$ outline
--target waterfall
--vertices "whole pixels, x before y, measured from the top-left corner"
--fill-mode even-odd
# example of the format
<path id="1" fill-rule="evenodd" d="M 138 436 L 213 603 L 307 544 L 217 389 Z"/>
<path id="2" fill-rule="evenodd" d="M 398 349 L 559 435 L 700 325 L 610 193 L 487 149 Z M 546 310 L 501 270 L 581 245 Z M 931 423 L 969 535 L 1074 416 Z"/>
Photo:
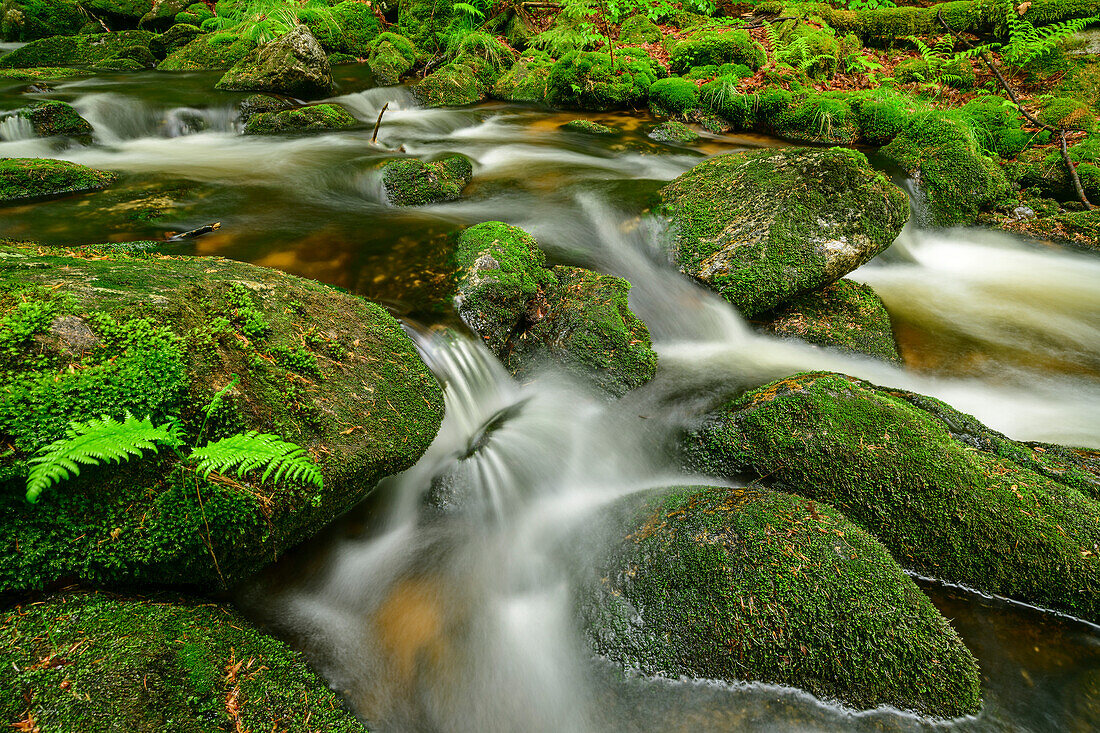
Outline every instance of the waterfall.
<path id="1" fill-rule="evenodd" d="M 34 128 L 31 121 L 19 114 L 11 114 L 0 119 L 0 142 L 15 142 L 34 139 L 36 136 Z"/>

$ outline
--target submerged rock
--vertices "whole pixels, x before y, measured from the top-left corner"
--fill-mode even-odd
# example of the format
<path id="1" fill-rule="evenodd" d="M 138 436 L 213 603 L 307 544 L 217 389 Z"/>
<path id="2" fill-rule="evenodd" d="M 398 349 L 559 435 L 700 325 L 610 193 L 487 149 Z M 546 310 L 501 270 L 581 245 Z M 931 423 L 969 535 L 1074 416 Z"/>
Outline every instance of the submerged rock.
<path id="1" fill-rule="evenodd" d="M 0 653 L 0 721 L 34 720 L 36 730 L 100 733 L 111 731 L 156 731 L 267 730 L 276 719 L 287 730 L 323 730 L 338 733 L 365 733 L 365 729 L 341 704 L 336 694 L 308 667 L 302 655 L 276 639 L 261 632 L 230 608 L 200 601 L 163 597 L 130 600 L 102 595 L 69 594 L 17 607 L 0 624 L 5 643 Z"/>
<path id="2" fill-rule="evenodd" d="M 618 135 L 619 131 L 611 127 L 591 120 L 577 119 L 566 123 L 561 126 L 561 129 L 595 135 Z"/>
<path id="3" fill-rule="evenodd" d="M 536 372 L 546 361 L 555 364 L 611 395 L 619 396 L 649 381 L 655 375 L 657 360 L 646 325 L 630 311 L 627 300 L 630 284 L 625 280 L 579 268 L 559 266 L 545 268 L 545 257 L 531 236 L 519 228 L 498 222 L 486 222 L 466 229 L 458 236 L 455 257 L 459 270 L 455 303 L 458 314 L 515 376 L 523 378 Z"/>
<path id="4" fill-rule="evenodd" d="M 1013 441 L 937 400 L 907 392 L 883 388 L 840 374 L 810 373 L 772 383 L 727 402 L 706 416 L 682 443 L 686 465 L 708 475 L 735 477 L 755 475 L 774 487 L 830 503 L 882 541 L 906 568 L 1022 601 L 1062 610 L 1096 623 L 1100 615 L 1100 453 Z"/>
<path id="5" fill-rule="evenodd" d="M 116 179 L 116 174 L 93 169 L 77 164 L 61 160 L 9 158 L 0 160 L 0 203 L 62 194 L 92 191 L 104 188 Z"/>
<path id="6" fill-rule="evenodd" d="M 361 500 L 381 478 L 412 466 L 434 437 L 443 412 L 441 391 L 398 322 L 379 306 L 319 284 L 260 267 L 214 258 L 171 258 L 104 248 L 80 250 L 80 257 L 28 246 L 0 246 L 0 293 L 18 292 L 20 297 L 0 296 L 0 320 L 12 325 L 0 363 L 6 377 L 0 388 L 0 432 L 10 449 L 0 457 L 0 510 L 6 530 L 0 537 L 0 591 L 44 587 L 64 577 L 90 584 L 177 584 L 211 590 L 242 581 Z M 109 415 L 120 419 L 127 412 L 159 424 L 178 418 L 185 445 L 199 445 L 250 430 L 276 434 L 305 448 L 317 460 L 324 478 L 323 490 L 291 480 L 263 481 L 254 473 L 201 476 L 167 449 L 120 465 L 83 466 L 78 477 L 47 488 L 33 505 L 23 499 L 29 458 L 65 433 L 68 423 Z M 51 335 L 62 320 L 68 333 L 81 321 L 99 345 L 53 349 Z"/>
<path id="7" fill-rule="evenodd" d="M 671 245 L 672 255 L 680 270 L 712 288 L 750 317 L 771 309 L 797 295 L 835 281 L 880 253 L 892 243 L 909 216 L 908 198 L 883 175 L 874 171 L 861 152 L 841 148 L 823 149 L 789 148 L 722 155 L 697 165 L 661 190 L 664 213 L 670 218 L 675 237 Z"/>
<path id="8" fill-rule="evenodd" d="M 265 135 L 285 133 L 307 133 L 342 130 L 356 126 L 359 122 L 341 106 L 333 104 L 320 104 L 280 111 L 260 112 L 250 115 L 244 129 L 244 135 Z"/>
<path id="9" fill-rule="evenodd" d="M 472 162 L 462 154 L 453 154 L 431 163 L 427 163 L 414 158 L 399 159 L 388 161 L 382 168 L 382 180 L 389 202 L 396 206 L 413 206 L 457 200 L 461 196 L 462 190 L 472 181 Z"/>
<path id="10" fill-rule="evenodd" d="M 36 136 L 41 137 L 66 136 L 86 138 L 92 134 L 93 129 L 90 123 L 79 115 L 70 104 L 59 101 L 39 101 L 13 113 L 31 123 Z"/>
<path id="11" fill-rule="evenodd" d="M 810 343 L 881 358 L 894 363 L 900 363 L 901 359 L 891 325 L 890 317 L 881 300 L 869 286 L 844 279 L 788 301 L 778 308 L 760 315 L 758 327 L 777 336 L 799 338 Z"/>
<path id="12" fill-rule="evenodd" d="M 829 506 L 786 494 L 742 489 L 687 486 L 623 500 L 610 510 L 611 546 L 582 590 L 581 607 L 586 633 L 596 652 L 633 670 L 652 675 L 786 684 L 860 708 L 890 705 L 946 718 L 973 713 L 981 706 L 979 671 L 975 660 L 950 625 L 877 540 Z"/>
<path id="13" fill-rule="evenodd" d="M 246 98 L 238 107 L 238 122 L 245 124 L 253 117 L 262 113 L 276 113 L 290 110 L 296 107 L 295 103 L 283 98 L 262 94 L 254 94 Z"/>
<path id="14" fill-rule="evenodd" d="M 298 25 L 290 33 L 263 44 L 253 50 L 234 65 L 216 85 L 216 89 L 227 90 L 271 92 L 285 94 L 303 99 L 314 99 L 331 95 L 335 87 L 326 54 L 306 25 Z"/>
<path id="15" fill-rule="evenodd" d="M 676 121 L 666 121 L 657 126 L 646 135 L 657 142 L 670 143 L 685 144 L 693 142 L 699 139 L 700 135 L 692 129 L 683 123 Z"/>

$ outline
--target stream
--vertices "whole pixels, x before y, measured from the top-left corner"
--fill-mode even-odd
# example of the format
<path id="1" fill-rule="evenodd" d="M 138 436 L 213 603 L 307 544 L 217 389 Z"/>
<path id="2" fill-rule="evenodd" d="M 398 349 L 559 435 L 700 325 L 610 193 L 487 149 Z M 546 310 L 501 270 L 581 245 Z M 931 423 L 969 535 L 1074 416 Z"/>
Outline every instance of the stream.
<path id="1" fill-rule="evenodd" d="M 689 148 L 659 144 L 644 135 L 655 122 L 644 114 L 587 115 L 624 131 L 612 138 L 559 130 L 576 115 L 496 102 L 461 110 L 419 110 L 405 87 L 373 88 L 359 67 L 337 67 L 341 104 L 364 124 L 356 130 L 302 137 L 243 137 L 234 125 L 237 105 L 247 95 L 210 92 L 220 73 L 115 74 L 60 81 L 27 93 L 28 82 L 0 81 L 0 113 L 39 98 L 69 101 L 96 128 L 92 143 L 67 147 L 36 138 L 21 125 L 0 123 L 0 157 L 56 157 L 121 173 L 120 183 L 102 192 L 0 209 L 0 236 L 71 245 L 153 239 L 220 221 L 217 233 L 159 248 L 169 254 L 218 255 L 276 268 L 341 287 L 382 303 L 404 320 L 430 367 L 445 385 L 446 417 L 436 441 L 416 466 L 384 481 L 361 507 L 271 567 L 236 600 L 248 615 L 302 649 L 361 717 L 379 731 L 832 731 L 1088 731 L 1100 729 L 1100 627 L 921 578 L 921 584 L 982 664 L 985 707 L 976 717 L 940 722 L 889 709 L 859 713 L 774 685 L 639 679 L 590 656 L 572 614 L 569 581 L 578 561 L 567 553 L 568 536 L 611 500 L 649 488 L 714 480 L 680 475 L 666 449 L 668 440 L 716 391 L 753 387 L 802 370 L 831 370 L 937 397 L 1014 438 L 1100 448 L 1100 259 L 979 229 L 925 230 L 911 223 L 889 250 L 848 277 L 872 285 L 890 311 L 906 368 L 757 333 L 726 302 L 678 274 L 663 255 L 664 227 L 648 213 L 661 186 L 710 155 L 784 143 L 756 136 L 707 136 Z M 611 404 L 554 371 L 518 385 L 439 301 L 450 232 L 485 220 L 503 220 L 532 232 L 551 260 L 620 275 L 632 282 L 631 307 L 649 326 L 661 365 L 654 381 Z M 474 181 L 458 202 L 399 210 L 386 203 L 378 167 L 399 147 L 422 159 L 457 151 L 474 160 Z M 388 102 L 376 148 L 369 144 L 374 120 Z"/>

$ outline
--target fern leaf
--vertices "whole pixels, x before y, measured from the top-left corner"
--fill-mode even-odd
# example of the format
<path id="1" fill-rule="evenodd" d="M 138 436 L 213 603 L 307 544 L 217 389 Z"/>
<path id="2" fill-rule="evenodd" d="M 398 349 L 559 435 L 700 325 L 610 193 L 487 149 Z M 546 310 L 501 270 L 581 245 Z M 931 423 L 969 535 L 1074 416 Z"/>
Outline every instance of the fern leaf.
<path id="1" fill-rule="evenodd" d="M 303 448 L 293 443 L 281 440 L 278 436 L 251 432 L 231 436 L 195 449 L 191 453 L 188 459 L 197 462 L 195 469 L 198 474 L 204 477 L 215 471 L 221 473 L 236 469 L 237 476 L 242 478 L 252 471 L 263 469 L 261 482 L 270 479 L 277 483 L 282 477 L 323 488 L 323 479 L 320 470 Z"/>
<path id="2" fill-rule="evenodd" d="M 171 424 L 154 427 L 148 418 L 141 420 L 128 413 L 122 423 L 106 416 L 83 423 L 74 422 L 66 430 L 66 435 L 42 449 L 30 460 L 26 496 L 27 502 L 36 503 L 40 494 L 52 485 L 79 475 L 81 465 L 93 466 L 108 462 L 120 463 L 144 455 L 144 451 L 158 452 L 157 443 L 172 445 L 178 444 L 178 437 Z"/>

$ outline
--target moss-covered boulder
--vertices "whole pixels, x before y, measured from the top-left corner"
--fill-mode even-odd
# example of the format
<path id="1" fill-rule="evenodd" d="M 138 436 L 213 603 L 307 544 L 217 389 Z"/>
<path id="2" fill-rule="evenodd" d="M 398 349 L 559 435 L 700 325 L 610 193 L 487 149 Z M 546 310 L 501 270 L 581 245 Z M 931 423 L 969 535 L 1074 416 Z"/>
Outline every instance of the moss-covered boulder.
<path id="1" fill-rule="evenodd" d="M 763 48 L 752 40 L 747 31 L 739 30 L 721 32 L 712 30 L 702 30 L 693 33 L 673 43 L 669 53 L 669 62 L 671 71 L 676 74 L 687 73 L 693 66 L 716 65 L 729 63 L 742 64 L 754 69 L 758 68 L 765 62 L 766 58 Z"/>
<path id="2" fill-rule="evenodd" d="M 615 53 L 613 69 L 610 54 L 595 52 L 568 52 L 552 66 L 548 82 L 547 103 L 559 108 L 601 111 L 644 107 L 648 98 L 648 90 L 656 80 L 666 75 L 662 67 L 641 49 L 624 48 Z"/>
<path id="3" fill-rule="evenodd" d="M 255 48 L 228 70 L 215 87 L 221 90 L 252 91 L 280 93 L 304 99 L 313 99 L 331 95 L 335 87 L 326 54 L 306 25 L 298 25 L 290 32 Z"/>
<path id="4" fill-rule="evenodd" d="M 1079 198 L 1058 148 L 1032 148 L 1022 152 L 1011 170 L 1011 174 L 1021 187 L 1038 189 L 1041 193 L 1063 202 L 1077 202 Z M 1092 134 L 1080 142 L 1068 147 L 1068 155 L 1075 165 L 1078 176 L 1087 197 L 1094 202 L 1100 199 L 1100 135 Z"/>
<path id="5" fill-rule="evenodd" d="M 414 93 L 418 101 L 425 107 L 463 106 L 476 103 L 485 99 L 492 85 L 485 80 L 488 75 L 484 71 L 488 65 L 483 59 L 465 57 L 440 67 L 414 86 Z"/>
<path id="6" fill-rule="evenodd" d="M 104 188 L 116 179 L 116 174 L 93 169 L 77 164 L 61 160 L 8 158 L 0 160 L 0 203 L 72 193 L 92 191 Z"/>
<path id="7" fill-rule="evenodd" d="M 457 200 L 472 178 L 473 172 L 471 160 L 460 154 L 452 154 L 430 164 L 414 158 L 397 159 L 386 162 L 382 168 L 382 181 L 389 202 L 396 206 L 413 206 Z"/>
<path id="8" fill-rule="evenodd" d="M 325 50 L 330 53 L 341 53 L 357 58 L 366 58 L 370 51 L 370 42 L 384 30 L 371 5 L 353 0 L 345 0 L 331 7 L 331 20 L 323 17 L 313 22 L 307 21 L 311 31 Z"/>
<path id="9" fill-rule="evenodd" d="M 992 208 L 1004 200 L 1009 192 L 1008 182 L 1000 166 L 984 152 L 966 115 L 934 111 L 919 114 L 913 117 L 906 128 L 890 143 L 879 151 L 881 155 L 897 164 L 913 176 L 925 193 L 933 223 L 946 226 L 974 223 L 980 212 Z"/>
<path id="10" fill-rule="evenodd" d="M 612 136 L 619 135 L 620 131 L 614 128 L 592 120 L 580 119 L 575 119 L 561 125 L 561 129 L 573 132 L 582 133 L 587 135 L 606 136 Z"/>
<path id="11" fill-rule="evenodd" d="M 503 101 L 526 102 L 544 102 L 546 98 L 550 74 L 554 61 L 543 52 L 528 52 L 517 60 L 495 83 L 490 92 L 490 96 Z"/>
<path id="12" fill-rule="evenodd" d="M 5 531 L 0 536 L 0 591 L 48 586 L 60 579 L 78 579 L 89 584 L 173 584 L 212 589 L 242 581 L 361 500 L 380 478 L 411 466 L 435 436 L 442 414 L 442 393 L 397 321 L 379 306 L 322 285 L 268 269 L 216 258 L 172 258 L 94 248 L 75 255 L 32 247 L 3 246 L 0 253 L 0 438 L 9 449 L 0 457 L 0 509 Z M 104 415 L 121 418 L 128 412 L 160 424 L 178 420 L 184 445 L 194 446 L 251 430 L 276 434 L 305 448 L 317 460 L 324 477 L 323 490 L 291 480 L 265 481 L 256 473 L 200 476 L 170 449 L 119 465 L 83 466 L 79 476 L 47 488 L 32 505 L 24 497 L 29 458 L 64 434 L 69 421 L 84 421 Z"/>
<path id="13" fill-rule="evenodd" d="M 400 83 L 401 78 L 411 70 L 416 63 L 417 54 L 414 45 L 405 37 L 395 33 L 383 32 L 370 42 L 367 62 L 378 86 L 391 86 Z"/>
<path id="14" fill-rule="evenodd" d="M 238 123 L 246 125 L 251 118 L 262 113 L 275 113 L 292 110 L 297 107 L 296 103 L 284 98 L 262 94 L 254 94 L 246 98 L 238 107 Z"/>
<path id="15" fill-rule="evenodd" d="M 682 441 L 686 464 L 709 475 L 734 476 L 756 475 L 775 487 L 834 505 L 853 521 L 879 538 L 905 567 L 937 578 L 963 583 L 983 591 L 1065 611 L 1095 622 L 1100 616 L 1100 454 L 1046 445 L 1017 443 L 933 398 L 879 387 L 844 375 L 814 373 L 794 376 L 734 398 L 709 414 Z"/>
<path id="16" fill-rule="evenodd" d="M 680 121 L 670 120 L 656 126 L 646 134 L 649 138 L 658 142 L 678 144 L 686 144 L 699 140 L 700 134 Z"/>
<path id="17" fill-rule="evenodd" d="M 439 48 L 454 15 L 455 11 L 451 0 L 398 0 L 398 28 L 402 34 L 412 40 L 418 48 L 433 51 Z"/>
<path id="18" fill-rule="evenodd" d="M 670 218 L 674 233 L 671 243 L 672 255 L 682 271 L 713 289 L 750 317 L 771 309 L 786 300 L 839 279 L 890 246 L 909 216 L 907 196 L 883 175 L 873 170 L 861 152 L 841 148 L 823 149 L 789 148 L 723 155 L 699 164 L 661 190 L 664 213 Z"/>
<path id="19" fill-rule="evenodd" d="M 225 32 L 203 34 L 170 52 L 164 60 L 156 68 L 161 71 L 185 71 L 227 69 L 233 66 L 255 48 L 255 42 L 245 37 Z"/>
<path id="20" fill-rule="evenodd" d="M 629 17 L 622 21 L 619 30 L 619 42 L 626 45 L 641 45 L 661 42 L 663 35 L 658 25 L 645 15 L 637 14 Z"/>
<path id="21" fill-rule="evenodd" d="M 0 68 L 22 68 L 81 65 L 97 65 L 110 59 L 119 58 L 130 48 L 142 48 L 148 53 L 149 45 L 156 34 L 146 31 L 120 31 L 93 35 L 59 36 L 40 39 L 27 44 L 0 58 Z"/>
<path id="22" fill-rule="evenodd" d="M 630 284 L 622 279 L 574 267 L 545 268 L 545 258 L 532 237 L 522 230 L 499 222 L 486 222 L 463 230 L 456 239 L 455 261 L 458 269 L 455 304 L 458 314 L 516 377 L 526 378 L 549 362 L 579 377 L 584 381 L 616 397 L 651 380 L 655 373 L 657 360 L 646 325 L 630 311 L 627 301 Z"/>
<path id="23" fill-rule="evenodd" d="M 76 0 L 13 0 L 0 5 L 0 39 L 8 41 L 30 41 L 53 36 L 76 35 L 87 20 Z"/>
<path id="24" fill-rule="evenodd" d="M 587 634 L 597 652 L 641 673 L 735 681 L 754 680 L 790 685 L 863 709 L 887 704 L 947 718 L 977 712 L 981 703 L 978 664 L 949 624 L 877 540 L 829 506 L 792 495 L 743 489 L 691 487 L 663 491 L 624 500 L 611 509 L 612 547 L 598 564 L 581 603 Z"/>
<path id="25" fill-rule="evenodd" d="M 890 317 L 881 300 L 869 286 L 846 279 L 841 279 L 824 287 L 789 300 L 776 309 L 759 315 L 757 328 L 784 338 L 798 338 L 813 344 L 876 357 L 898 364 L 901 359 L 891 325 Z"/>
<path id="26" fill-rule="evenodd" d="M 318 104 L 295 109 L 255 113 L 248 117 L 243 134 L 254 135 L 265 135 L 289 133 L 312 133 L 347 129 L 357 125 L 358 121 L 343 107 L 333 104 Z"/>
<path id="27" fill-rule="evenodd" d="M 70 594 L 23 605 L 4 613 L 0 623 L 0 725 L 20 727 L 32 720 L 34 730 L 45 732 L 107 733 L 113 731 L 172 731 L 176 733 L 205 733 L 216 730 L 269 730 L 275 720 L 286 730 L 323 730 L 338 733 L 365 733 L 365 729 L 308 666 L 301 654 L 262 632 L 228 608 L 201 601 L 172 598 L 126 599 L 104 595 Z"/>
<path id="28" fill-rule="evenodd" d="M 39 101 L 31 104 L 21 110 L 17 110 L 14 114 L 30 122 L 37 137 L 65 136 L 86 138 L 92 134 L 93 129 L 90 123 L 79 115 L 70 104 L 59 101 Z"/>
<path id="29" fill-rule="evenodd" d="M 201 29 L 195 25 L 178 23 L 172 26 L 150 41 L 150 50 L 158 59 L 165 59 L 168 55 L 192 42 L 202 34 Z"/>
<path id="30" fill-rule="evenodd" d="M 34 68 L 0 69 L 0 80 L 21 81 L 45 81 L 90 75 L 94 72 L 83 69 L 76 69 L 60 67 L 40 67 Z"/>
<path id="31" fill-rule="evenodd" d="M 138 27 L 145 29 L 163 31 L 176 24 L 175 16 L 186 11 L 191 4 L 191 0 L 152 0 L 150 9 L 138 20 Z"/>
<path id="32" fill-rule="evenodd" d="M 673 76 L 653 82 L 648 92 L 650 108 L 659 116 L 682 116 L 699 107 L 699 87 L 692 81 L 681 77 Z"/>

